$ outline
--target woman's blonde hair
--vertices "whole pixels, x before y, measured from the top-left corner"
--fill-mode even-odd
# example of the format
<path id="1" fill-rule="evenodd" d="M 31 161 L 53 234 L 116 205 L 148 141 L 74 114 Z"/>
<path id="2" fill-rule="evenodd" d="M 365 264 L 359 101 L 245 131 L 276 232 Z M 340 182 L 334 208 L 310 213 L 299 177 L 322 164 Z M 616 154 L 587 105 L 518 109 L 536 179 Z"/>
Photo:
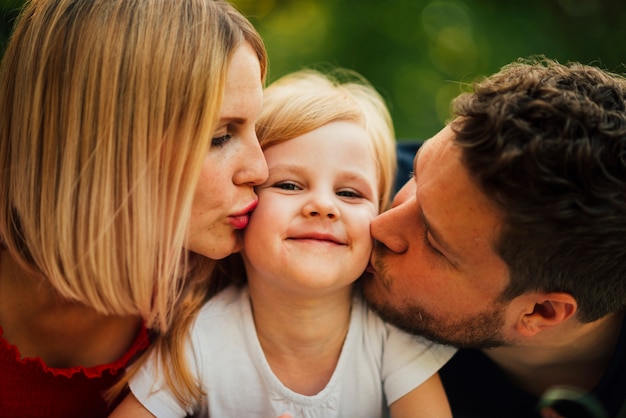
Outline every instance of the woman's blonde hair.
<path id="1" fill-rule="evenodd" d="M 212 269 L 213 261 L 185 252 L 185 246 L 192 203 L 202 163 L 209 148 L 219 116 L 228 64 L 234 48 L 247 41 L 256 52 L 261 65 L 260 79 L 264 79 L 268 60 L 262 40 L 248 20 L 228 3 L 220 0 L 31 0 L 23 10 L 0 67 L 0 193 L 4 202 L 0 207 L 0 242 L 23 266 L 47 279 L 60 296 L 87 305 L 104 314 L 142 315 L 148 327 L 167 333 L 175 310 L 202 303 L 191 291 L 182 302 L 183 276 L 196 275 L 195 287 Z"/>
<path id="2" fill-rule="evenodd" d="M 256 123 L 257 136 L 263 149 L 294 138 L 336 121 L 350 121 L 362 126 L 369 136 L 371 152 L 377 160 L 379 180 L 379 211 L 387 209 L 390 201 L 396 169 L 396 153 L 393 123 L 384 99 L 366 79 L 354 71 L 342 68 L 324 72 L 312 69 L 306 69 L 289 74 L 277 80 L 265 89 L 263 109 Z"/>
<path id="3" fill-rule="evenodd" d="M 81 302 L 105 314 L 141 314 L 150 326 L 167 329 L 173 301 L 180 286 L 177 279 L 183 275 L 184 246 L 192 201 L 204 155 L 208 150 L 220 110 L 226 69 L 231 52 L 245 40 L 251 44 L 258 54 L 264 78 L 266 63 L 265 48 L 255 29 L 230 4 L 217 0 L 56 0 L 32 0 L 23 11 L 0 67 L 0 192 L 4 202 L 0 210 L 0 236 L 4 245 L 26 266 L 46 277 L 61 296 Z"/>

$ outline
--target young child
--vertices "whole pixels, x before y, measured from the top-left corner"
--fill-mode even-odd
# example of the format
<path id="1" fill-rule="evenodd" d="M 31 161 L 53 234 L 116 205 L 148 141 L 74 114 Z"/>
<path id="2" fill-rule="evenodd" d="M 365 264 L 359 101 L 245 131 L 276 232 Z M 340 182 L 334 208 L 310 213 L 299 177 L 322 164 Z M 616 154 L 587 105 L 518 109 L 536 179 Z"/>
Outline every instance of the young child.
<path id="1" fill-rule="evenodd" d="M 453 349 L 405 334 L 383 321 L 364 304 L 355 282 L 367 268 L 373 244 L 369 229 L 370 221 L 387 206 L 394 180 L 395 146 L 392 122 L 382 98 L 366 81 L 347 70 L 330 75 L 308 70 L 285 76 L 266 89 L 262 113 L 257 123 L 257 133 L 268 164 L 270 178 L 257 189 L 259 203 L 244 234 L 244 274 L 225 268 L 231 275 L 229 285 L 216 276 L 214 286 L 226 287 L 204 306 L 193 324 L 187 349 L 190 368 L 205 396 L 194 405 L 183 405 L 165 384 L 157 361 L 147 363 L 129 383 L 133 394 L 156 417 L 180 417 L 193 413 L 217 417 L 274 417 L 284 413 L 297 417 L 384 417 L 451 417 L 450 409 L 436 371 L 453 355 Z M 351 78 L 343 82 L 338 75 Z"/>

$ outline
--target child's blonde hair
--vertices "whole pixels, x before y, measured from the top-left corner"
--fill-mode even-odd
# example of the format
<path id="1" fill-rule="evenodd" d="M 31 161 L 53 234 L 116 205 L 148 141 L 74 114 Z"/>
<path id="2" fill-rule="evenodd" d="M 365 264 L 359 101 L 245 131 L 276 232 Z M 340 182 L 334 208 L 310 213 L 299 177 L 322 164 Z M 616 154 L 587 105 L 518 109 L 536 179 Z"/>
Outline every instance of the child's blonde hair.
<path id="1" fill-rule="evenodd" d="M 310 68 L 289 74 L 277 80 L 265 89 L 263 109 L 256 125 L 257 135 L 263 149 L 294 138 L 336 121 L 348 121 L 356 123 L 363 127 L 369 136 L 371 151 L 376 159 L 379 179 L 380 211 L 387 209 L 390 201 L 396 169 L 396 149 L 394 130 L 392 120 L 383 98 L 365 78 L 351 70 L 339 68 L 325 73 Z"/>

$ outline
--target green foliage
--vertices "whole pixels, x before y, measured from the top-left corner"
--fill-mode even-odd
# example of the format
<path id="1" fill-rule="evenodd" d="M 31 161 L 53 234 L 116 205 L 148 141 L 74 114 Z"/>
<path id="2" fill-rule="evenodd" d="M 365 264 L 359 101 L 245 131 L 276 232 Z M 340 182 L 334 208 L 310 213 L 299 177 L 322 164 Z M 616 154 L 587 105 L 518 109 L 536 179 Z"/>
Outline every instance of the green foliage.
<path id="1" fill-rule="evenodd" d="M 0 56 L 4 49 L 10 35 L 13 24 L 21 6 L 24 2 L 24 0 L 0 0 Z"/>
<path id="2" fill-rule="evenodd" d="M 11 11 L 17 9 L 18 9 L 26 2 L 23 0 L 0 0 L 0 11 Z"/>
<path id="3" fill-rule="evenodd" d="M 621 40 L 626 38 L 626 4 L 621 0 L 534 0 L 518 1 L 492 0 L 329 0 L 233 0 L 241 11 L 249 17 L 264 37 L 270 54 L 270 81 L 286 73 L 306 66 L 331 64 L 353 68 L 370 80 L 388 100 L 399 138 L 428 138 L 440 129 L 448 118 L 450 101 L 476 78 L 496 71 L 504 65 L 519 58 L 542 54 L 562 62 L 575 61 L 595 64 L 616 72 L 624 72 Z"/>
<path id="4" fill-rule="evenodd" d="M 595 64 L 616 72 L 624 72 L 621 40 L 626 38 L 626 4 L 621 0 L 530 0 L 522 1 L 488 0 L 231 0 L 250 19 L 265 39 L 270 57 L 270 80 L 306 66 L 344 66 L 356 70 L 369 79 L 388 101 L 399 138 L 426 138 L 438 131 L 449 117 L 449 102 L 475 78 L 495 72 L 502 66 L 520 57 L 542 54 L 562 62 L 575 61 Z M 24 0 L 0 0 L 0 47 L 7 38 L 15 15 L 15 10 Z"/>

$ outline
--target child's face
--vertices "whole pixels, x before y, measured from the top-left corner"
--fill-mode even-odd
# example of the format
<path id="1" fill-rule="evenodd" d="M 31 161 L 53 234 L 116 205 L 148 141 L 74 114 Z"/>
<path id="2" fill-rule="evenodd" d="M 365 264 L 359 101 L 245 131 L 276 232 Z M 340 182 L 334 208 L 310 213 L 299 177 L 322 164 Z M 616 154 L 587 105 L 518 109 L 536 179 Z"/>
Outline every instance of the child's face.
<path id="1" fill-rule="evenodd" d="M 295 290 L 329 289 L 345 287 L 359 277 L 368 264 L 372 245 L 370 234 L 370 221 L 378 214 L 378 178 L 375 159 L 369 149 L 367 134 L 359 125 L 349 122 L 333 122 L 296 138 L 268 148 L 265 152 L 269 170 L 269 179 L 257 189 L 259 203 L 244 234 L 244 250 L 249 282 L 259 278 L 268 284 L 272 283 Z"/>

